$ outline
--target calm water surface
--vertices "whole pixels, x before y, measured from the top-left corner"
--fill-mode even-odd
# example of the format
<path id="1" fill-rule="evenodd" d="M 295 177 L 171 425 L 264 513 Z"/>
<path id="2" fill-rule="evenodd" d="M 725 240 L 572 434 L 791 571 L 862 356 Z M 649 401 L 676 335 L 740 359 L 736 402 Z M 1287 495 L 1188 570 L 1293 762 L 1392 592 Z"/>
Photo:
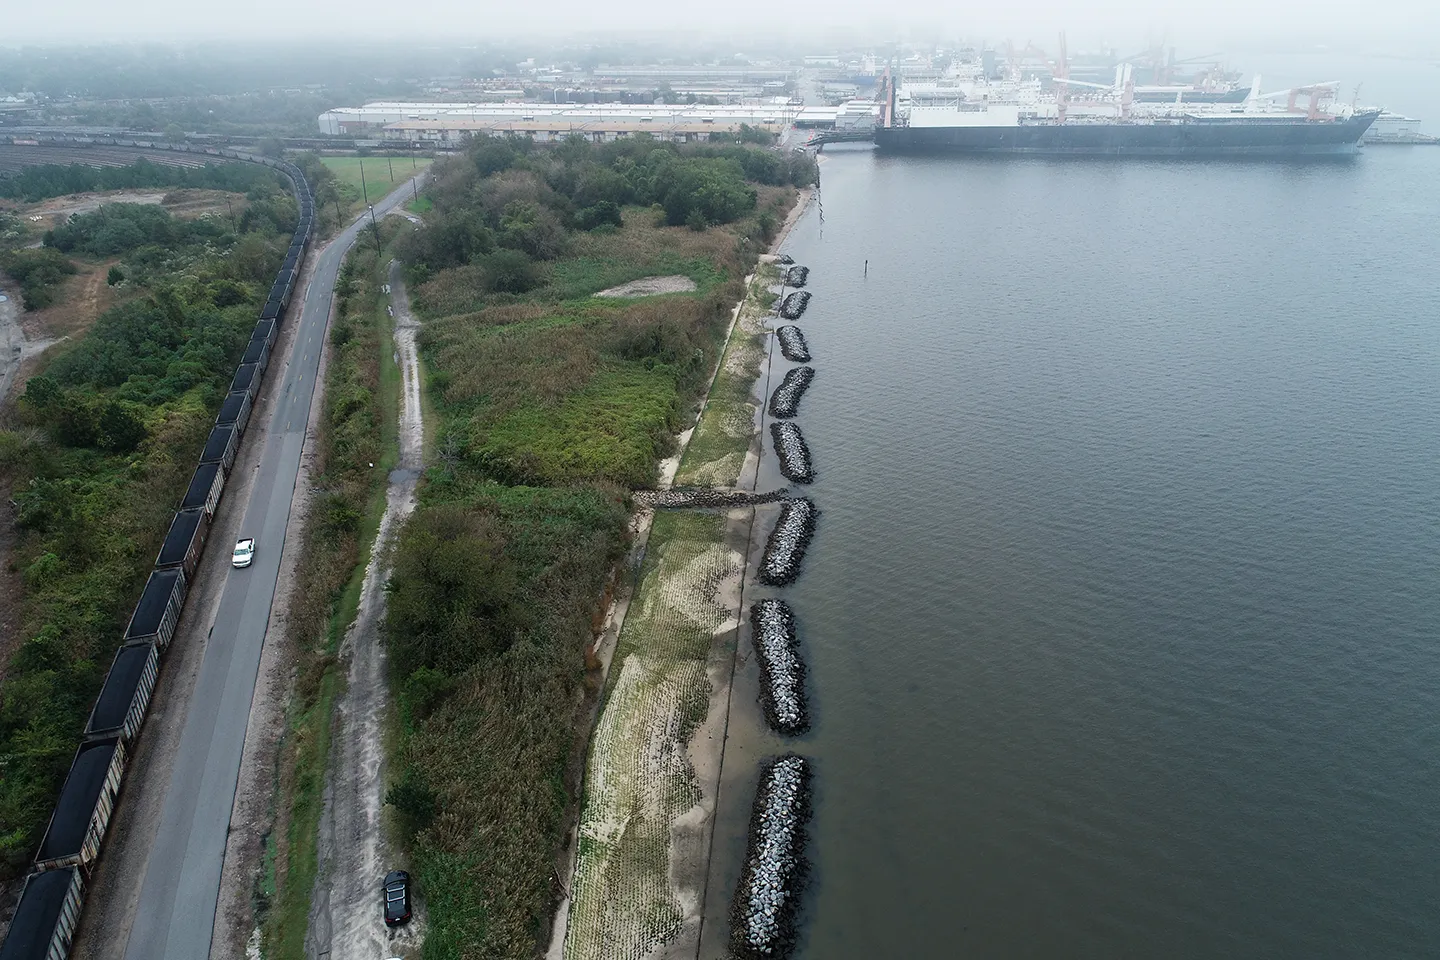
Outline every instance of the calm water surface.
<path id="1" fill-rule="evenodd" d="M 824 512 L 803 578 L 790 591 L 809 660 L 816 729 L 799 747 L 817 760 L 818 796 L 811 843 L 816 879 L 805 908 L 802 957 L 1440 957 L 1440 232 L 1440 149 L 1397 149 L 1333 164 L 884 159 L 863 151 L 829 153 L 823 167 L 824 222 L 807 215 L 786 248 L 810 268 L 814 302 L 802 322 L 819 372 L 799 416 L 820 473 L 812 493 Z"/>

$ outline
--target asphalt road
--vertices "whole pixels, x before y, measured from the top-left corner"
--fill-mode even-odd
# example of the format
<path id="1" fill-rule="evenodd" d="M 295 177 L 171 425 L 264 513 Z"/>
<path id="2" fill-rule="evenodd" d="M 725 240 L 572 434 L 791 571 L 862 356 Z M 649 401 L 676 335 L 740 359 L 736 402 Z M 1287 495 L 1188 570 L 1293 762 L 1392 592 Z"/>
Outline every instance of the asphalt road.
<path id="1" fill-rule="evenodd" d="M 209 955 L 227 837 L 257 674 L 277 583 L 283 545 L 337 274 L 346 251 L 369 221 L 368 214 L 348 227 L 319 255 L 297 319 L 293 304 L 289 322 L 299 324 L 288 366 L 272 362 L 266 377 L 283 376 L 282 383 L 270 385 L 275 410 L 239 536 L 256 538 L 256 556 L 250 569 L 230 570 L 210 632 L 176 757 L 160 823 L 125 953 L 126 960 L 195 960 Z M 411 197 L 410 181 L 373 206 L 376 217 Z M 214 543 L 210 550 L 229 550 L 231 543 Z"/>

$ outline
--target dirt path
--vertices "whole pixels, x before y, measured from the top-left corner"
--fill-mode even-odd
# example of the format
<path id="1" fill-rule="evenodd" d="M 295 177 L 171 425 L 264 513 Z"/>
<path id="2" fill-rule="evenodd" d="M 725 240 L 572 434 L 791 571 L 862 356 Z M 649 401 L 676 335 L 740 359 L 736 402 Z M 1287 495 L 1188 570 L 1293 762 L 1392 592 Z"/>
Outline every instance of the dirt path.
<path id="1" fill-rule="evenodd" d="M 380 637 L 391 548 L 398 530 L 416 506 L 416 485 L 422 469 L 424 431 L 416 337 L 418 325 L 412 314 L 398 264 L 392 262 L 390 275 L 395 347 L 402 376 L 399 466 L 390 473 L 385 509 L 364 576 L 357 615 L 343 642 L 340 656 L 348 662 L 347 687 L 339 702 L 318 843 L 319 865 L 306 940 L 306 957 L 312 959 L 390 957 L 420 945 L 424 928 L 419 919 L 394 932 L 382 924 L 379 890 L 384 875 L 395 864 L 382 830 L 384 723 L 390 709 L 383 643 Z"/>
<path id="2" fill-rule="evenodd" d="M 7 397 L 20 366 L 25 342 L 25 336 L 19 320 L 22 305 L 18 288 L 8 283 L 0 283 L 0 399 Z"/>

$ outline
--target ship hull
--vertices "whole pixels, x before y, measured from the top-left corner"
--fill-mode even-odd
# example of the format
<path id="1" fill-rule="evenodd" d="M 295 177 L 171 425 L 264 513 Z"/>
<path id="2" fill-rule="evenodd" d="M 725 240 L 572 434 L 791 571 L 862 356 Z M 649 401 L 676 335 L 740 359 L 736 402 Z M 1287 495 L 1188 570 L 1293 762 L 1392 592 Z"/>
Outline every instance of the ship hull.
<path id="1" fill-rule="evenodd" d="M 1342 120 L 1315 122 L 1289 118 L 1273 122 L 1202 120 L 1167 123 L 1106 123 L 1026 124 L 1002 126 L 912 127 L 876 127 L 875 142 L 881 150 L 899 153 L 945 153 L 1168 157 L 1247 157 L 1342 156 L 1358 153 L 1361 139 L 1377 114 L 1363 113 Z"/>

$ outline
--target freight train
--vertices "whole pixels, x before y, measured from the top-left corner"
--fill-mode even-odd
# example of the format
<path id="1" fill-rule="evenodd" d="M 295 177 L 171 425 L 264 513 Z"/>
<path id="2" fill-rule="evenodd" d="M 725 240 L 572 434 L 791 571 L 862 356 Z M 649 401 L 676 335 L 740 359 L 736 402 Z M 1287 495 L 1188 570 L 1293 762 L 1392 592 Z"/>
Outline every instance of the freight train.
<path id="1" fill-rule="evenodd" d="M 265 164 L 290 178 L 301 214 L 283 265 L 276 277 L 193 478 L 177 510 L 151 574 L 132 615 L 88 721 L 0 952 L 0 960 L 65 960 L 79 921 L 86 884 L 99 855 L 124 776 L 127 760 L 139 735 L 167 648 L 175 630 L 239 444 L 314 231 L 314 200 L 301 170 L 289 162 L 216 147 L 109 138 L 89 138 L 94 144 L 174 151 Z M 44 145 L 75 146 L 75 138 L 39 138 Z"/>

